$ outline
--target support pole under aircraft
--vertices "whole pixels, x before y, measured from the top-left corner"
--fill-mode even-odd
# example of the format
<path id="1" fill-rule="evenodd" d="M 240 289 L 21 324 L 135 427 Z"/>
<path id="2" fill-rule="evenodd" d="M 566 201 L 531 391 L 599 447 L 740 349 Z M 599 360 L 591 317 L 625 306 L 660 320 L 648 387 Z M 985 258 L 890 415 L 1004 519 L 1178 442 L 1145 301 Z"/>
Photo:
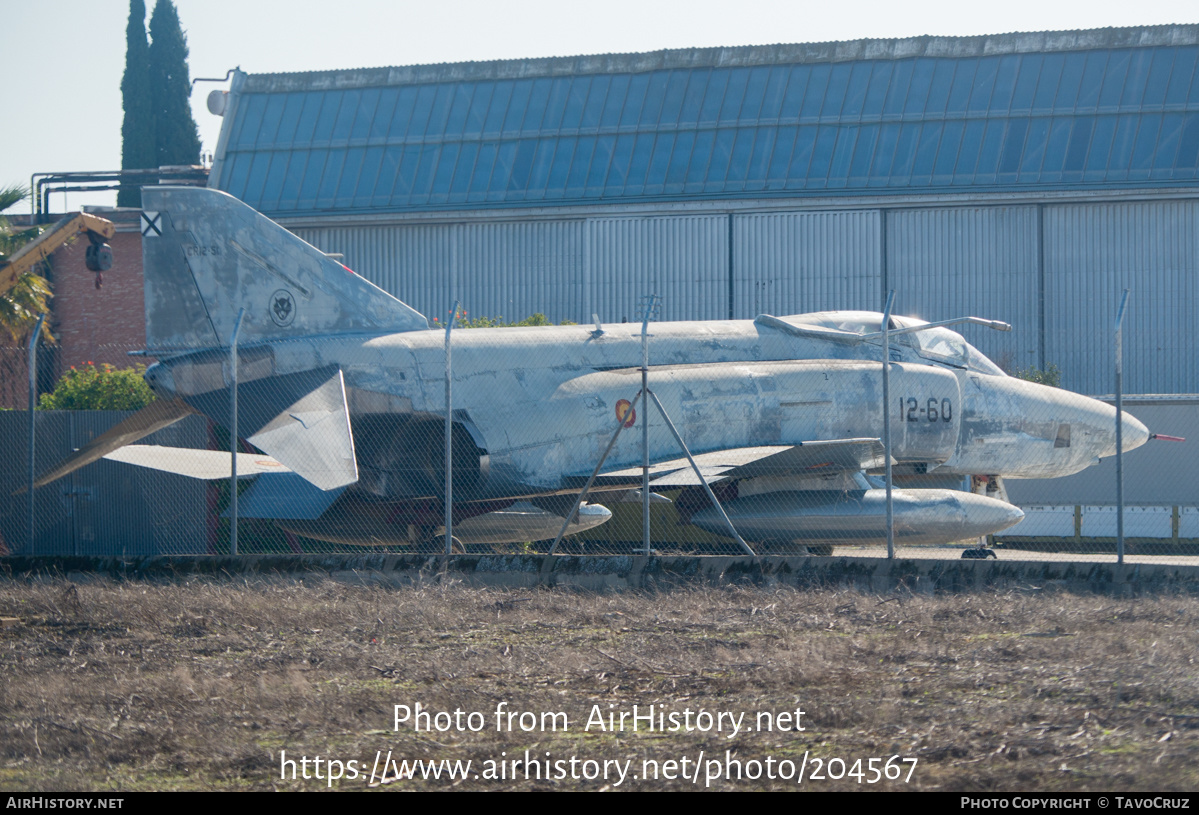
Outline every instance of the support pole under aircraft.
<path id="1" fill-rule="evenodd" d="M 643 528 L 643 556 L 651 555 L 650 521 L 649 454 L 648 430 L 649 426 L 648 401 L 651 397 L 659 413 L 686 457 L 710 500 L 716 508 L 732 536 L 745 553 L 753 557 L 758 557 L 736 530 L 730 519 L 718 500 L 664 407 L 648 385 L 649 358 L 648 341 L 648 323 L 660 306 L 660 299 L 657 294 L 644 296 L 644 305 L 641 336 L 642 352 L 641 389 L 631 402 L 629 410 L 635 411 L 640 398 L 642 422 L 642 445 L 643 451 L 641 492 Z M 617 428 L 604 452 L 572 508 L 566 517 L 563 525 L 548 554 L 554 554 L 568 527 L 580 507 L 621 432 L 626 426 L 627 413 L 618 417 Z"/>
<path id="2" fill-rule="evenodd" d="M 636 409 L 639 403 L 643 414 L 648 412 L 647 398 L 652 398 L 656 407 L 687 459 L 709 498 L 722 517 L 731 535 L 735 539 L 746 554 L 756 559 L 757 555 L 739 534 L 714 493 L 662 404 L 651 390 L 639 391 L 630 402 L 630 410 Z M 627 426 L 625 416 L 619 416 L 616 430 L 571 510 L 567 513 L 562 527 L 550 549 L 549 554 L 554 555 L 558 546 L 565 535 L 566 529 L 580 507 L 624 428 Z M 643 482 L 643 494 L 648 493 Z"/>
<path id="3" fill-rule="evenodd" d="M 237 350 L 239 334 L 246 309 L 240 308 L 231 337 L 230 354 L 231 394 L 230 400 L 231 430 L 230 448 L 231 453 L 230 496 L 230 554 L 234 556 L 238 555 L 238 487 L 237 483 L 238 425 L 238 354 Z"/>
<path id="4" fill-rule="evenodd" d="M 622 431 L 626 426 L 626 415 L 618 415 L 617 428 L 570 511 L 566 515 L 561 529 L 549 551 L 549 555 L 554 555 L 558 546 L 565 535 L 567 529 L 586 497 L 588 492 L 619 437 Z M 644 391 L 639 391 L 632 401 L 630 400 L 630 410 L 635 410 L 638 400 L 642 400 L 642 411 L 645 412 Z"/>
<path id="5" fill-rule="evenodd" d="M 1129 290 L 1125 288 L 1117 312 L 1115 324 L 1115 396 L 1116 418 L 1116 487 L 1117 509 L 1117 563 L 1124 564 L 1124 515 L 1123 470 L 1122 462 L 1123 454 L 1122 370 L 1122 324 L 1129 295 Z"/>
<path id="6" fill-rule="evenodd" d="M 736 530 L 731 520 L 716 497 L 706 479 L 702 474 L 699 467 L 681 436 L 678 432 L 664 407 L 652 391 L 647 391 L 648 395 L 652 398 L 660 414 L 682 450 L 710 500 L 716 508 L 733 538 L 735 539 L 744 552 L 752 557 L 757 557 L 756 553 L 748 545 Z"/>

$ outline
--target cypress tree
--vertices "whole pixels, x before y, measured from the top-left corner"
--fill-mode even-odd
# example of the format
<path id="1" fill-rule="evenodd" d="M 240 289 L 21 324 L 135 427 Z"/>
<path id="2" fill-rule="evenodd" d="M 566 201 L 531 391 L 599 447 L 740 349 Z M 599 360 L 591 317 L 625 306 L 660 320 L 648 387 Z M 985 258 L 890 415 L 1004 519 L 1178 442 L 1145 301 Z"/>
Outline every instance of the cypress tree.
<path id="1" fill-rule="evenodd" d="M 131 0 L 127 31 L 127 43 L 126 64 L 121 86 L 124 114 L 122 129 L 122 169 L 143 169 L 157 166 L 154 119 L 151 103 L 149 49 L 145 25 L 146 12 L 144 0 Z M 121 185 L 117 202 L 118 206 L 140 207 L 140 192 L 138 183 L 127 183 Z"/>
<path id="2" fill-rule="evenodd" d="M 169 0 L 157 0 L 150 20 L 149 73 L 151 80 L 150 98 L 155 124 L 155 160 L 153 166 L 198 164 L 200 160 L 200 142 L 197 125 L 192 117 L 189 100 L 191 89 L 187 64 L 188 48 L 174 4 Z"/>

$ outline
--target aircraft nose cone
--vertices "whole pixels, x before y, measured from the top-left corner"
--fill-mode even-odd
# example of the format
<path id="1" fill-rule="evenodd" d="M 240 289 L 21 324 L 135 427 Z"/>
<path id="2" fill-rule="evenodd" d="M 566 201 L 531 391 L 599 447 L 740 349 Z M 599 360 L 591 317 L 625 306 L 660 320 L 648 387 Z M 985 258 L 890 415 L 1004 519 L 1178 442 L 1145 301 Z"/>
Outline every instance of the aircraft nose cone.
<path id="1" fill-rule="evenodd" d="M 1150 435 L 1149 431 L 1145 425 L 1126 411 L 1123 412 L 1122 445 L 1125 451 L 1134 449 L 1146 443 Z"/>
<path id="2" fill-rule="evenodd" d="M 1122 411 L 1122 443 L 1123 451 L 1127 452 L 1143 445 L 1147 442 L 1150 435 L 1149 431 L 1145 425 L 1126 411 Z M 1099 457 L 1106 458 L 1116 455 L 1117 450 L 1116 435 L 1116 419 L 1114 410 L 1109 407 L 1109 413 L 1100 430 L 1103 441 L 1102 449 L 1099 453 Z"/>

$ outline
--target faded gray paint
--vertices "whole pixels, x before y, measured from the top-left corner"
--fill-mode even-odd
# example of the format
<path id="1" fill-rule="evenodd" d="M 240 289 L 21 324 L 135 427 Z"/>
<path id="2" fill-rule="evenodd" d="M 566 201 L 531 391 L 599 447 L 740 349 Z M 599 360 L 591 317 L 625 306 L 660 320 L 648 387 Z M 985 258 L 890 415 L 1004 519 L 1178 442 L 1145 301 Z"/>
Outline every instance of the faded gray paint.
<path id="1" fill-rule="evenodd" d="M 249 316 L 259 345 L 246 348 L 245 409 L 252 442 L 321 490 L 347 485 L 350 490 L 328 511 L 344 524 L 338 536 L 381 520 L 397 528 L 392 535 L 370 532 L 361 543 L 403 540 L 445 517 L 400 505 L 438 496 L 427 423 L 448 413 L 444 339 L 411 309 L 221 192 L 164 187 L 146 195 L 162 212 L 163 233 L 148 241 L 146 276 L 161 286 L 192 282 L 215 326 L 223 324 L 237 300 L 283 284 L 298 303 L 293 321 Z M 748 450 L 838 441 L 855 444 L 877 438 L 881 421 L 881 314 L 845 311 L 743 320 L 656 322 L 646 342 L 655 399 L 678 422 L 686 446 L 696 453 L 742 455 Z M 642 380 L 637 368 L 643 349 L 636 323 L 466 331 L 454 341 L 454 417 L 463 431 L 454 448 L 475 478 L 459 501 L 506 501 L 572 492 L 593 467 Z M 951 331 L 938 327 L 925 334 L 899 334 L 885 363 L 901 408 L 890 412 L 891 456 L 914 473 L 1027 477 L 1072 474 L 1112 452 L 1116 410 L 1095 400 L 1004 376 Z M 145 378 L 164 400 L 181 398 L 218 421 L 227 413 L 228 378 L 211 346 L 160 361 Z M 827 505 L 810 482 L 868 466 L 831 457 L 788 464 L 784 459 L 729 483 L 753 485 L 754 495 L 783 494 L 792 508 L 765 521 L 773 530 L 802 516 L 792 492 Z M 944 496 L 914 492 L 908 498 L 928 524 L 916 537 L 947 541 L 1009 526 L 1019 512 L 986 495 L 957 505 L 950 515 L 938 510 Z M 643 443 L 633 433 L 607 445 L 611 470 L 674 459 L 679 452 L 664 417 L 642 407 Z M 351 411 L 343 382 L 350 392 L 372 393 L 384 411 L 361 417 L 371 434 L 351 438 Z M 677 220 L 606 224 L 644 234 L 661 227 L 669 236 L 692 224 Z M 1129 417 L 1125 437 L 1129 451 L 1144 443 L 1149 432 Z M 360 442 L 372 478 L 359 483 L 355 449 Z M 451 258 L 460 258 L 462 225 L 454 228 Z M 761 519 L 761 496 L 742 506 Z M 629 483 L 612 474 L 603 485 L 623 489 Z M 147 301 L 148 315 L 174 303 Z"/>
<path id="2" fill-rule="evenodd" d="M 1199 398 L 1164 398 L 1146 401 L 1125 397 L 1124 410 L 1142 421 L 1151 432 L 1187 438 L 1183 443 L 1151 440 L 1146 450 L 1124 458 L 1126 502 L 1131 505 L 1183 506 L 1199 507 L 1199 426 Z M 1018 505 L 1110 505 L 1115 503 L 1115 458 L 1105 458 L 1100 464 L 1068 477 L 1053 479 L 1009 480 L 1006 484 L 1010 498 Z"/>
<path id="3" fill-rule="evenodd" d="M 414 330 L 428 327 L 423 316 L 374 285 L 348 272 L 342 265 L 320 255 L 268 219 L 225 193 L 201 188 L 161 186 L 142 189 L 143 219 L 154 219 L 157 225 L 142 236 L 147 346 L 151 351 L 181 348 L 218 347 L 229 342 L 239 309 L 246 309 L 239 337 L 244 344 L 303 333 L 315 334 Z"/>

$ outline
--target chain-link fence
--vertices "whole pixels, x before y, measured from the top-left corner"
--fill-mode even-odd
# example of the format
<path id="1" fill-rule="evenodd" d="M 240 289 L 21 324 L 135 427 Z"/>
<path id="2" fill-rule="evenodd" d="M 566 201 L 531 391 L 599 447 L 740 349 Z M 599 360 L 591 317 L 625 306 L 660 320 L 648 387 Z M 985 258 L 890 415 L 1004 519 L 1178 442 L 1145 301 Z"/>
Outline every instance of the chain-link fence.
<path id="1" fill-rule="evenodd" d="M 1114 466 L 1116 410 L 1109 403 L 1006 375 L 950 328 L 896 317 L 883 337 L 881 314 L 826 312 L 751 321 L 664 323 L 639 323 L 455 328 L 372 336 L 350 334 L 240 343 L 235 370 L 228 348 L 168 355 L 146 374 L 158 397 L 140 410 L 94 410 L 133 390 L 140 377 L 120 376 L 115 363 L 90 360 L 62 373 L 57 390 L 41 376 L 46 405 L 79 409 L 34 411 L 20 409 L 0 411 L 1 542 L 11 554 L 64 555 L 225 554 L 231 550 L 231 471 L 237 462 L 237 552 L 246 554 L 362 551 L 620 553 L 937 557 L 1116 559 L 1119 535 Z M 1152 434 L 1199 435 L 1199 400 L 1185 397 L 1126 397 L 1124 559 L 1182 562 L 1199 555 L 1199 503 L 1193 446 L 1148 439 Z M 26 348 L 0 348 L 9 405 L 27 403 Z M 237 387 L 238 456 L 229 455 L 234 377 Z"/>

